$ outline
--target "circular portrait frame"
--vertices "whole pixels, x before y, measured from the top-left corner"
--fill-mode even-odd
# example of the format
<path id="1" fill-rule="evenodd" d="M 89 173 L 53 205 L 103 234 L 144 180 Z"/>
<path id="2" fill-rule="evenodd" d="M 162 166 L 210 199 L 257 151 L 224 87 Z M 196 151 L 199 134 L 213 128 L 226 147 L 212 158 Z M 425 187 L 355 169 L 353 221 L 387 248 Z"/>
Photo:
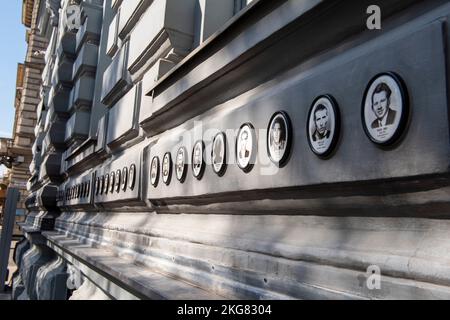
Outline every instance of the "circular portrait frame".
<path id="1" fill-rule="evenodd" d="M 369 140 L 378 146 L 383 147 L 391 146 L 398 142 L 403 135 L 407 127 L 410 111 L 409 97 L 406 85 L 403 79 L 397 73 L 389 71 L 390 72 L 383 72 L 376 75 L 370 80 L 364 92 L 361 107 L 361 118 L 364 131 Z M 392 88 L 387 84 L 390 90 L 389 105 L 387 106 L 387 110 L 385 114 L 386 118 L 385 122 L 393 122 L 392 125 L 396 124 L 396 126 L 388 139 L 384 140 L 378 139 L 374 137 L 371 131 L 375 129 L 388 129 L 387 125 L 385 124 L 384 128 L 373 128 L 375 120 L 368 126 L 366 115 L 366 111 L 368 103 L 367 100 L 370 92 L 374 95 L 375 88 L 372 87 L 382 78 L 387 78 L 391 84 L 395 84 L 396 88 Z M 397 94 L 395 99 L 396 109 L 391 108 L 391 94 Z M 402 112 L 400 116 L 395 115 L 398 111 Z M 401 103 L 399 106 L 397 99 L 401 98 Z M 371 106 L 373 113 L 373 105 Z M 391 115 L 394 113 L 393 118 Z"/>
<path id="2" fill-rule="evenodd" d="M 172 159 L 171 154 L 170 152 L 166 152 L 163 157 L 161 167 L 161 174 L 162 180 L 164 184 L 169 185 L 171 181 L 172 171 Z M 167 166 L 167 175 L 164 175 L 164 165 L 166 158 L 168 163 Z"/>
<path id="3" fill-rule="evenodd" d="M 323 159 L 329 158 L 334 152 L 338 142 L 340 136 L 341 122 L 340 112 L 338 104 L 336 100 L 332 95 L 328 94 L 324 94 L 316 97 L 310 107 L 307 118 L 306 131 L 308 143 L 312 152 L 317 156 Z M 332 117 L 334 121 L 334 126 L 330 129 L 329 129 L 331 137 L 327 138 L 329 142 L 327 146 L 323 151 L 319 150 L 314 140 L 313 139 L 314 134 L 310 132 L 312 131 L 311 122 L 317 120 L 312 120 L 311 118 L 314 114 L 316 112 L 316 108 L 323 99 L 328 104 L 324 107 L 331 107 Z M 317 125 L 315 131 L 317 133 Z"/>
<path id="4" fill-rule="evenodd" d="M 193 150 L 192 148 L 191 163 L 193 176 L 197 179 L 200 180 L 203 176 L 205 169 L 205 157 L 204 159 L 205 151 L 205 145 L 203 141 L 204 140 L 198 140 L 194 145 Z M 201 145 L 201 164 L 199 168 L 194 167 L 195 163 L 194 162 L 195 152 L 197 148 L 198 145 Z"/>
<path id="5" fill-rule="evenodd" d="M 223 176 L 226 170 L 227 164 L 227 141 L 226 136 L 224 132 L 218 132 L 214 137 L 211 146 L 211 165 L 213 169 L 214 172 L 219 176 Z M 214 161 L 215 157 L 216 147 L 215 148 L 216 142 L 220 140 L 219 139 L 223 142 L 221 142 L 222 148 L 221 147 L 222 159 L 222 163 L 217 166 L 216 168 L 216 164 Z"/>
<path id="6" fill-rule="evenodd" d="M 160 165 L 159 157 L 155 156 L 154 156 L 150 164 L 150 168 L 149 172 L 150 178 L 150 183 L 156 188 L 158 184 L 159 181 Z M 153 166 L 154 162 L 156 166 L 155 172 L 155 176 L 153 179 L 152 176 Z"/>
<path id="7" fill-rule="evenodd" d="M 182 183 L 185 181 L 187 175 L 188 167 L 188 155 L 187 150 L 185 147 L 181 147 L 177 149 L 176 158 L 174 162 L 174 167 L 175 175 L 178 181 Z M 178 159 L 180 152 L 183 152 L 182 157 L 183 155 L 182 164 L 182 168 L 181 175 L 179 174 L 178 165 Z"/>
<path id="8" fill-rule="evenodd" d="M 136 166 L 135 164 L 131 164 L 129 171 L 129 179 L 128 186 L 130 190 L 133 190 L 135 186 L 136 180 Z"/>
<path id="9" fill-rule="evenodd" d="M 235 140 L 235 152 L 236 162 L 239 168 L 245 172 L 246 173 L 250 172 L 253 168 L 255 164 L 258 150 L 257 145 L 257 139 L 256 132 L 254 126 L 250 123 L 248 122 L 241 125 Z M 252 141 L 251 142 L 251 153 L 248 158 L 249 158 L 247 165 L 242 165 L 239 160 L 239 157 L 240 151 L 238 150 L 239 146 L 239 142 L 241 135 L 241 134 L 246 126 L 249 130 Z"/>
<path id="10" fill-rule="evenodd" d="M 292 142 L 293 138 L 291 121 L 289 115 L 284 111 L 279 111 L 274 113 L 271 117 L 267 128 L 266 145 L 267 151 L 269 158 L 276 166 L 280 168 L 284 167 L 287 163 L 289 159 L 291 151 Z M 284 134 L 285 142 L 284 141 L 283 155 L 277 160 L 274 155 L 274 150 L 272 150 L 271 135 L 272 127 L 277 119 L 282 119 L 284 126 L 284 130 L 285 130 Z"/>
<path id="11" fill-rule="evenodd" d="M 127 190 L 128 184 L 129 174 L 128 167 L 124 167 L 122 170 L 122 183 L 121 187 L 124 192 Z"/>

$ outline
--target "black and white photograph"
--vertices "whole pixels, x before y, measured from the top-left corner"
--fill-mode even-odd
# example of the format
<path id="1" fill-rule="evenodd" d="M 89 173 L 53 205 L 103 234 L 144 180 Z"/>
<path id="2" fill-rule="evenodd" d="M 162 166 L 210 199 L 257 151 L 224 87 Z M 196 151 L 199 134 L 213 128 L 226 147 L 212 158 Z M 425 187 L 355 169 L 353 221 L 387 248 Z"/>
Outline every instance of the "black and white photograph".
<path id="1" fill-rule="evenodd" d="M 227 155 L 226 152 L 227 148 L 226 141 L 226 136 L 224 132 L 218 132 L 214 137 L 212 144 L 211 154 L 211 158 L 213 170 L 219 176 L 223 175 L 226 168 Z"/>
<path id="2" fill-rule="evenodd" d="M 325 157 L 331 154 L 338 140 L 340 129 L 340 115 L 337 103 L 331 95 L 323 95 L 316 98 L 313 103 L 308 114 L 307 133 L 308 142 L 312 151 L 318 156 Z"/>
<path id="3" fill-rule="evenodd" d="M 198 179 L 201 179 L 203 175 L 205 167 L 204 156 L 204 143 L 201 139 L 195 143 L 192 153 L 192 161 L 191 159 L 192 167 L 192 172 L 194 177 Z"/>
<path id="4" fill-rule="evenodd" d="M 168 152 L 164 154 L 164 155 L 162 163 L 162 178 L 163 182 L 167 185 L 171 184 L 170 183 L 172 172 L 172 160 L 170 152 Z"/>
<path id="5" fill-rule="evenodd" d="M 122 173 L 120 169 L 117 169 L 116 172 L 116 179 L 115 177 L 116 183 L 116 192 L 119 193 L 121 188 L 122 179 L 122 175 L 121 173 Z"/>
<path id="6" fill-rule="evenodd" d="M 128 181 L 129 177 L 128 176 L 129 172 L 128 171 L 128 167 L 124 167 L 122 170 L 122 186 L 121 186 L 123 191 L 126 191 L 128 185 Z"/>
<path id="7" fill-rule="evenodd" d="M 156 156 L 152 158 L 152 159 L 150 167 L 150 180 L 151 184 L 155 187 L 158 185 L 159 175 L 159 166 L 160 168 L 159 158 Z"/>
<path id="8" fill-rule="evenodd" d="M 183 183 L 186 177 L 188 166 L 188 160 L 187 151 L 185 147 L 180 147 L 177 152 L 176 156 L 175 165 L 175 171 L 177 180 Z"/>
<path id="9" fill-rule="evenodd" d="M 257 148 L 256 134 L 253 125 L 249 123 L 244 123 L 240 128 L 236 137 L 236 161 L 239 168 L 245 172 L 249 172 L 252 168 L 255 163 L 256 158 Z"/>
<path id="10" fill-rule="evenodd" d="M 110 193 L 113 193 L 115 189 L 115 173 L 113 170 L 110 174 Z"/>
<path id="11" fill-rule="evenodd" d="M 110 181 L 110 175 L 107 173 L 105 176 L 105 194 L 108 194 L 109 193 Z"/>
<path id="12" fill-rule="evenodd" d="M 275 113 L 271 118 L 267 130 L 267 151 L 270 159 L 273 163 L 279 167 L 283 167 L 286 163 L 289 158 L 292 138 L 292 132 L 291 123 L 288 114 L 282 111 Z"/>
<path id="13" fill-rule="evenodd" d="M 303 300 L 450 300 L 450 0 L 3 0 L 0 12 L 0 216 L 0 300 L 16 300 L 136 300 L 150 301 L 142 315 L 152 319 L 284 319 L 308 317 Z M 90 310 L 77 306 L 57 312 L 54 303 L 40 313 L 33 302 L 31 307 L 4 307 L 14 317 L 27 318 L 22 310 L 32 312 L 31 317 L 54 315 L 64 318 L 74 310 L 92 318 Z M 364 317 L 375 309 L 389 316 L 385 308 L 366 307 L 362 313 L 345 306 L 348 314 Z M 303 301 L 286 316 L 279 315 L 287 305 L 273 300 Z M 314 317 L 329 309 L 337 319 L 334 309 L 313 305 Z M 132 318 L 133 307 L 118 307 L 127 318 Z M 157 309 L 155 300 L 176 300 Z M 108 303 L 99 313 L 114 307 L 118 303 Z M 430 317 L 438 312 L 423 308 Z"/>
<path id="14" fill-rule="evenodd" d="M 407 122 L 409 110 L 408 98 L 403 81 L 396 73 L 389 72 L 377 75 L 371 80 L 365 92 L 362 109 L 362 118 L 364 129 L 370 140 L 376 144 L 383 146 L 389 145 L 395 142 L 402 134 Z"/>
<path id="15" fill-rule="evenodd" d="M 128 185 L 129 189 L 133 190 L 135 186 L 136 178 L 136 166 L 137 165 L 133 164 L 130 166 L 129 173 L 129 181 Z"/>

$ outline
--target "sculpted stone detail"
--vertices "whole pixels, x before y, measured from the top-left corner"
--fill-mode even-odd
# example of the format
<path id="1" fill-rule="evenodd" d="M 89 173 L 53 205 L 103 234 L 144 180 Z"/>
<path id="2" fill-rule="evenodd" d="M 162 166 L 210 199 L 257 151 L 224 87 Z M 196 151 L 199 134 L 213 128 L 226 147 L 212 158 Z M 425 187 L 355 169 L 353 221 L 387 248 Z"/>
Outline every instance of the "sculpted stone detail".
<path id="1" fill-rule="evenodd" d="M 61 7 L 61 0 L 46 0 L 45 4 L 48 11 L 49 9 L 50 13 L 50 23 L 53 27 L 57 27 L 59 23 L 59 11 Z"/>
<path id="2" fill-rule="evenodd" d="M 66 263 L 61 257 L 57 257 L 56 259 L 41 267 L 38 272 L 36 276 L 36 288 L 37 296 L 38 300 L 67 300 L 67 291 L 66 282 L 68 277 Z"/>
<path id="3" fill-rule="evenodd" d="M 39 245 L 32 245 L 31 249 L 27 251 L 24 255 L 22 263 L 23 263 L 20 273 L 25 286 L 27 289 L 27 294 L 31 300 L 37 300 L 36 283 L 36 276 L 40 267 L 46 264 L 54 258 L 54 253 L 47 247 Z"/>

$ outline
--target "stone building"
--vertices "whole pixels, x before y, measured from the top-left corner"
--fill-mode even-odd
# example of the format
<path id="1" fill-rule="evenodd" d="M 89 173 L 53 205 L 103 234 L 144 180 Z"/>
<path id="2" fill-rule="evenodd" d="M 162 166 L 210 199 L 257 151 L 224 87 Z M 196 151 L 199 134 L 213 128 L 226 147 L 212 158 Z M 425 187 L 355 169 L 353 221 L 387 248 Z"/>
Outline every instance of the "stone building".
<path id="1" fill-rule="evenodd" d="M 20 195 L 20 200 L 17 206 L 17 221 L 24 221 L 26 209 L 25 202 L 29 194 L 27 185 L 30 178 L 30 171 L 33 172 L 32 161 L 33 155 L 31 147 L 35 141 L 36 112 L 40 99 L 41 76 L 44 65 L 43 53 L 46 49 L 47 43 L 45 36 L 41 35 L 39 29 L 41 27 L 34 23 L 42 11 L 38 11 L 39 1 L 32 0 L 23 2 L 22 22 L 27 29 L 25 37 L 27 44 L 27 50 L 24 63 L 18 64 L 16 80 L 16 91 L 14 105 L 15 111 L 15 115 L 12 135 L 12 139 L 1 138 L 0 147 L 0 163 L 9 168 L 8 173 L 9 187 L 13 187 L 19 189 Z"/>
<path id="2" fill-rule="evenodd" d="M 371 1 L 303 0 L 81 0 L 24 1 L 26 8 L 33 8 L 31 30 L 48 41 L 38 110 L 27 218 L 21 226 L 27 238 L 17 246 L 15 258 L 20 268 L 14 279 L 14 299 L 211 299 L 216 298 L 295 299 L 450 299 L 450 226 L 448 77 L 450 4 L 446 1 L 387 0 Z M 381 14 L 381 31 L 368 22 L 376 13 Z"/>

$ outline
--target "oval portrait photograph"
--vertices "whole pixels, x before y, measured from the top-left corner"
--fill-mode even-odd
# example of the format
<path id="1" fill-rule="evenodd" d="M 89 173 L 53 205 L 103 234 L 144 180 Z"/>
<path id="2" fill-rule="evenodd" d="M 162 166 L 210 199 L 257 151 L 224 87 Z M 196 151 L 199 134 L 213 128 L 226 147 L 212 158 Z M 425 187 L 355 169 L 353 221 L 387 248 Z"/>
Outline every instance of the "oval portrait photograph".
<path id="1" fill-rule="evenodd" d="M 132 191 L 134 189 L 136 177 L 136 166 L 137 165 L 133 164 L 130 166 L 129 173 L 129 187 Z"/>
<path id="2" fill-rule="evenodd" d="M 171 155 L 168 151 L 164 156 L 163 158 L 162 169 L 162 179 L 165 184 L 168 185 L 170 184 L 171 175 L 172 171 L 172 164 Z"/>
<path id="3" fill-rule="evenodd" d="M 340 122 L 340 116 L 337 104 L 332 96 L 328 95 L 323 95 L 315 99 L 310 109 L 308 117 L 307 132 L 308 141 L 311 149 L 315 154 L 321 157 L 325 157 L 331 154 L 337 142 L 339 136 Z"/>
<path id="4" fill-rule="evenodd" d="M 122 179 L 121 175 L 121 171 L 122 170 L 118 169 L 116 171 L 116 179 L 115 177 L 116 183 L 116 192 L 119 193 L 120 191 Z"/>
<path id="5" fill-rule="evenodd" d="M 126 191 L 128 183 L 128 168 L 126 167 L 125 166 L 122 170 L 122 190 L 125 191 Z"/>
<path id="6" fill-rule="evenodd" d="M 110 178 L 109 174 L 106 174 L 105 177 L 105 194 L 108 194 L 109 192 Z"/>
<path id="7" fill-rule="evenodd" d="M 406 90 L 402 80 L 399 76 L 393 73 L 382 73 L 373 78 L 370 82 L 365 92 L 362 107 L 362 119 L 364 130 L 371 141 L 379 145 L 385 146 L 394 143 L 402 134 L 407 122 L 409 109 Z"/>
<path id="8" fill-rule="evenodd" d="M 290 120 L 288 115 L 284 112 L 281 111 L 274 114 L 271 118 L 267 131 L 267 151 L 270 159 L 273 163 L 279 167 L 281 167 L 285 165 L 288 159 L 290 151 L 292 136 L 292 132 Z"/>
<path id="9" fill-rule="evenodd" d="M 203 174 L 205 165 L 204 160 L 204 145 L 203 141 L 197 141 L 194 146 L 192 154 L 192 166 L 193 174 L 197 179 L 201 179 L 201 178 Z"/>
<path id="10" fill-rule="evenodd" d="M 159 173 L 159 158 L 156 156 L 152 158 L 150 170 L 150 181 L 153 186 L 156 187 L 158 183 Z"/>
<path id="11" fill-rule="evenodd" d="M 244 123 L 240 128 L 237 135 L 236 140 L 236 161 L 239 167 L 245 172 L 249 172 L 252 168 L 255 162 L 257 149 L 256 144 L 256 136 L 254 128 L 250 123 Z"/>
<path id="12" fill-rule="evenodd" d="M 213 140 L 211 154 L 212 163 L 213 171 L 220 176 L 224 173 L 226 166 L 226 138 L 225 133 L 221 132 L 217 134 L 216 134 Z"/>
<path id="13" fill-rule="evenodd" d="M 182 183 L 185 179 L 187 171 L 187 151 L 185 147 L 180 147 L 177 152 L 176 160 L 175 165 L 176 178 Z"/>
<path id="14" fill-rule="evenodd" d="M 115 189 L 115 173 L 114 171 L 110 173 L 110 192 L 113 193 Z"/>

